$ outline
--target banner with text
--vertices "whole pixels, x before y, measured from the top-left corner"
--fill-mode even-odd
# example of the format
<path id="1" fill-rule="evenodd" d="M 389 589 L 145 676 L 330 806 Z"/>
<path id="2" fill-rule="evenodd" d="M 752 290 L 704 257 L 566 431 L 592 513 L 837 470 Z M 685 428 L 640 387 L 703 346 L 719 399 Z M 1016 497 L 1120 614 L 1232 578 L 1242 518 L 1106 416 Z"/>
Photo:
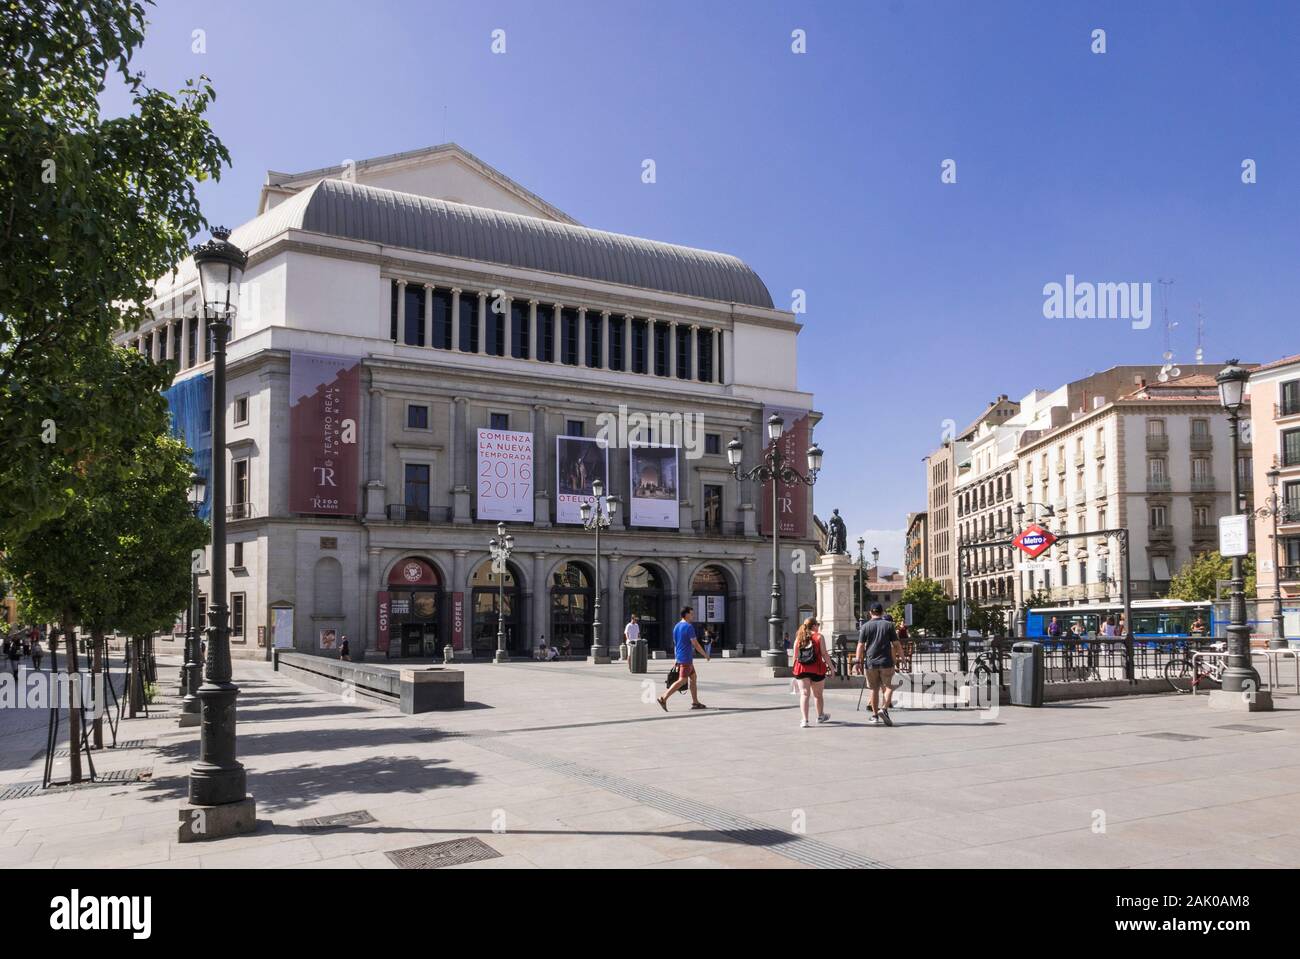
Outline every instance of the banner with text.
<path id="1" fill-rule="evenodd" d="M 630 524 L 637 526 L 679 529 L 678 447 L 647 447 L 629 446 L 629 458 L 631 483 Z"/>
<path id="2" fill-rule="evenodd" d="M 789 465 L 802 474 L 807 473 L 807 451 L 810 445 L 811 430 L 808 410 L 765 407 L 762 414 L 765 449 L 770 449 L 772 443 L 766 440 L 766 421 L 775 413 L 784 419 L 784 431 L 780 440 L 782 454 Z M 783 537 L 804 538 L 807 534 L 807 519 L 810 487 L 797 481 L 792 483 L 779 483 L 777 493 L 778 512 L 780 517 L 779 533 Z M 772 480 L 764 484 L 759 510 L 761 535 L 771 535 L 772 505 Z"/>
<path id="3" fill-rule="evenodd" d="M 596 480 L 600 480 L 609 494 L 607 447 L 604 443 L 593 438 L 556 436 L 557 499 L 556 522 L 566 524 L 580 524 L 582 520 L 580 511 L 582 503 L 593 501 L 592 485 Z"/>
<path id="4" fill-rule="evenodd" d="M 356 515 L 358 510 L 359 464 L 360 362 L 358 358 L 308 353 L 294 351 L 290 360 L 290 507 L 291 512 L 343 516 Z"/>
<path id="5" fill-rule="evenodd" d="M 481 520 L 497 520 L 531 522 L 534 517 L 533 438 L 531 433 L 479 428 L 477 432 L 477 518 Z"/>

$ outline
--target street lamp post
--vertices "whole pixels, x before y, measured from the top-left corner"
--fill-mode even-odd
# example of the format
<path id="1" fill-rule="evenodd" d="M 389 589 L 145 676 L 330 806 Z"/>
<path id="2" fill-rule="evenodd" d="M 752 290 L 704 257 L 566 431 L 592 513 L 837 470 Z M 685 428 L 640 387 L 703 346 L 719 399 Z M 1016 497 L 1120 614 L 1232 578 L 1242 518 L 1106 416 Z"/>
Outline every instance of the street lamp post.
<path id="1" fill-rule="evenodd" d="M 1271 692 L 1260 690 L 1260 677 L 1253 667 L 1250 646 L 1250 628 L 1246 619 L 1242 557 L 1238 555 L 1231 558 L 1230 603 L 1230 621 L 1227 627 L 1228 643 L 1228 664 L 1223 674 L 1220 690 L 1212 691 L 1210 705 L 1256 711 L 1271 709 Z M 1244 390 L 1250 374 L 1233 359 L 1216 375 L 1221 403 L 1228 417 L 1231 446 L 1231 515 L 1242 514 L 1241 478 L 1238 467 L 1240 414 L 1244 401 Z"/>
<path id="2" fill-rule="evenodd" d="M 1293 521 L 1296 517 L 1291 517 L 1289 508 L 1280 498 L 1278 488 L 1281 470 L 1275 466 L 1266 473 L 1268 483 L 1270 490 L 1267 507 L 1261 507 L 1254 512 L 1262 518 L 1271 518 L 1272 524 L 1273 607 L 1272 624 L 1272 635 L 1269 641 L 1269 649 L 1287 649 L 1287 644 L 1282 606 L 1280 558 L 1278 535 L 1279 516 L 1283 522 Z"/>
<path id="3" fill-rule="evenodd" d="M 244 806 L 228 815 L 197 815 L 190 823 L 190 836 L 182 818 L 181 841 L 213 837 L 224 832 L 245 832 L 253 829 L 253 798 L 246 793 L 246 769 L 237 761 L 235 703 L 239 690 L 232 680 L 226 585 L 226 344 L 237 309 L 246 254 L 228 240 L 229 230 L 214 227 L 211 240 L 193 251 L 199 277 L 202 307 L 213 337 L 212 444 L 214 457 L 212 475 L 211 600 L 208 611 L 208 644 L 203 684 L 195 691 L 201 705 L 200 757 L 190 771 L 189 800 L 194 807 Z"/>
<path id="4" fill-rule="evenodd" d="M 601 618 L 601 584 L 600 573 L 601 559 L 600 534 L 602 529 L 608 529 L 617 513 L 619 502 L 618 496 L 610 496 L 603 505 L 604 489 L 601 480 L 594 480 L 592 488 L 593 502 L 582 502 L 580 509 L 581 518 L 584 528 L 595 533 L 595 568 L 593 620 L 592 625 L 593 634 L 589 657 L 590 662 L 598 664 L 609 662 L 607 649 L 602 642 Z"/>
<path id="5" fill-rule="evenodd" d="M 865 539 L 861 537 L 857 540 L 858 550 L 858 606 L 857 625 L 860 630 L 866 617 L 864 592 L 866 571 L 864 550 L 865 544 Z"/>
<path id="6" fill-rule="evenodd" d="M 514 540 L 512 535 L 507 533 L 503 522 L 498 522 L 497 527 L 497 536 L 489 541 L 489 550 L 492 560 L 492 568 L 498 577 L 497 634 L 497 648 L 494 658 L 494 663 L 504 663 L 510 661 L 506 644 L 504 594 L 504 580 L 508 569 L 507 564 L 514 550 Z"/>
<path id="7" fill-rule="evenodd" d="M 181 683 L 182 700 L 181 719 L 182 724 L 193 725 L 183 717 L 194 717 L 200 713 L 200 702 L 196 694 L 202 682 L 200 658 L 200 635 L 201 627 L 197 606 L 198 559 L 197 555 L 192 562 L 190 603 L 188 609 Z M 193 515 L 197 518 L 206 494 L 206 478 L 197 472 L 192 475 L 189 499 Z"/>
<path id="8" fill-rule="evenodd" d="M 784 430 L 784 420 L 776 413 L 767 420 L 770 447 L 760 455 L 760 462 L 749 471 L 742 470 L 743 445 L 738 437 L 728 443 L 727 456 L 735 478 L 740 481 L 757 479 L 762 482 L 770 481 L 772 488 L 772 588 L 769 621 L 769 647 L 763 654 L 764 666 L 788 668 L 788 659 L 782 643 L 782 598 L 779 577 L 779 484 L 802 483 L 811 487 L 815 483 L 821 467 L 823 452 L 815 442 L 806 452 L 808 475 L 800 474 L 781 450 L 780 440 Z"/>

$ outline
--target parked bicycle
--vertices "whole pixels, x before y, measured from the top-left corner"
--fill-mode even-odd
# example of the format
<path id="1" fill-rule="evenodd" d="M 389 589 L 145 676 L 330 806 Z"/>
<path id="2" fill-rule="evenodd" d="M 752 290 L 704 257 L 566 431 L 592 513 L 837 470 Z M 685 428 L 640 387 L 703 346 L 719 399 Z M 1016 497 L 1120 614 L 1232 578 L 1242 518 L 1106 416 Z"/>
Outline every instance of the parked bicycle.
<path id="1" fill-rule="evenodd" d="M 996 702 L 1001 679 L 1001 665 L 998 651 L 994 643 L 990 643 L 977 654 L 969 673 L 969 683 L 974 701 L 981 704 L 988 704 Z"/>
<path id="2" fill-rule="evenodd" d="M 1227 657 L 1222 655 L 1194 655 L 1197 651 L 1186 646 L 1181 646 L 1176 648 L 1170 661 L 1164 667 L 1164 677 L 1175 691 L 1189 693 L 1199 689 L 1213 689 L 1221 685 L 1222 677 L 1227 665 Z M 1226 650 L 1226 642 L 1216 642 L 1210 652 L 1221 653 Z"/>

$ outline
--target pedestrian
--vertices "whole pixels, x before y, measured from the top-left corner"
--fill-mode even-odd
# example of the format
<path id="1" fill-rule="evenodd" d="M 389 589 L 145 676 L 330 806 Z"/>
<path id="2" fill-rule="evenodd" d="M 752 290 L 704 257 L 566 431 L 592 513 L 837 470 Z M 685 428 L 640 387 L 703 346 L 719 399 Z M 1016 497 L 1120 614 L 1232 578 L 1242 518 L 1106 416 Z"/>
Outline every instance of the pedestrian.
<path id="1" fill-rule="evenodd" d="M 712 627 L 706 627 L 704 633 L 705 637 L 704 648 L 706 656 L 711 656 L 715 639 L 714 636 L 714 631 Z"/>
<path id="2" fill-rule="evenodd" d="M 888 711 L 892 701 L 892 684 L 898 640 L 892 622 L 883 618 L 883 605 L 874 602 L 870 610 L 870 619 L 861 628 L 855 656 L 855 668 L 865 669 L 865 680 L 871 690 L 870 703 L 873 714 L 868 721 L 873 725 L 881 723 L 887 726 L 894 725 Z"/>
<path id="3" fill-rule="evenodd" d="M 628 655 L 631 655 L 632 644 L 640 639 L 640 633 L 639 618 L 637 614 L 632 613 L 623 631 L 624 641 L 628 648 Z"/>
<path id="4" fill-rule="evenodd" d="M 818 628 L 819 623 L 811 616 L 799 627 L 794 644 L 795 657 L 794 676 L 801 687 L 800 696 L 801 728 L 809 727 L 808 709 L 810 694 L 816 701 L 818 724 L 829 721 L 824 705 L 824 682 L 832 667 Z"/>
<path id="5" fill-rule="evenodd" d="M 667 698 L 689 684 L 693 710 L 708 708 L 698 699 L 696 671 L 693 664 L 695 651 L 704 656 L 707 662 L 711 658 L 700 645 L 693 619 L 694 611 L 692 606 L 682 607 L 680 621 L 676 624 L 673 634 L 675 653 L 675 665 L 678 675 L 677 680 L 669 686 L 664 695 L 656 699 L 663 710 L 668 711 Z"/>
<path id="6" fill-rule="evenodd" d="M 1059 639 L 1062 634 L 1062 627 L 1055 614 L 1051 619 L 1047 629 L 1047 636 L 1053 639 Z"/>
<path id="7" fill-rule="evenodd" d="M 5 653 L 9 659 L 11 671 L 16 682 L 19 677 L 19 664 L 21 657 L 21 645 L 17 637 L 11 636 L 6 638 L 5 643 Z"/>
<path id="8" fill-rule="evenodd" d="M 31 654 L 34 666 L 38 672 L 40 669 L 44 654 L 39 635 L 32 640 Z"/>
<path id="9" fill-rule="evenodd" d="M 346 634 L 342 635 L 339 650 L 339 659 L 342 661 L 350 661 L 350 645 Z"/>
<path id="10" fill-rule="evenodd" d="M 1116 634 L 1116 630 L 1115 617 L 1112 615 L 1107 617 L 1102 629 L 1102 635 L 1105 637 L 1114 637 Z"/>

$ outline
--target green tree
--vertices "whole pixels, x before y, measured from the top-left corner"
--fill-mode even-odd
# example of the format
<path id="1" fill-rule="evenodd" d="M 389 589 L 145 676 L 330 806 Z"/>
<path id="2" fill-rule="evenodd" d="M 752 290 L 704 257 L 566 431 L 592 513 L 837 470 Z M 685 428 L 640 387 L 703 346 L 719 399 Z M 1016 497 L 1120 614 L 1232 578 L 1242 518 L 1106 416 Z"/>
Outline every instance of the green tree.
<path id="1" fill-rule="evenodd" d="M 150 633 L 169 626 L 188 601 L 191 551 L 206 541 L 206 526 L 192 516 L 187 499 L 191 469 L 187 448 L 168 434 L 165 399 L 156 391 L 149 395 L 132 421 L 145 425 L 132 444 L 113 456 L 102 456 L 86 464 L 79 494 L 57 518 L 46 521 L 22 537 L 3 557 L 4 572 L 15 580 L 24 609 L 37 620 L 58 622 L 68 638 L 77 625 L 90 632 L 94 642 L 94 673 L 101 668 L 105 633 L 116 630 L 134 634 Z M 80 781 L 80 713 L 70 710 L 72 781 Z M 73 684 L 79 681 L 80 668 L 75 642 L 65 643 L 67 669 Z M 120 351 L 139 364 L 148 364 L 130 351 Z"/>
<path id="2" fill-rule="evenodd" d="M 1033 608 L 1044 607 L 1053 605 L 1053 602 L 1049 594 L 1043 590 L 1037 590 L 1025 599 L 1024 604 L 1025 608 Z"/>
<path id="3" fill-rule="evenodd" d="M 1221 556 L 1217 551 L 1207 551 L 1199 554 L 1183 565 L 1171 580 L 1168 594 L 1169 598 L 1190 601 L 1212 600 L 1216 598 L 1218 582 L 1231 579 L 1231 558 Z M 1243 559 L 1243 575 L 1245 582 L 1245 593 L 1249 596 L 1256 592 L 1255 556 L 1251 554 Z"/>
<path id="4" fill-rule="evenodd" d="M 948 615 L 949 598 L 938 581 L 931 579 L 916 579 L 908 583 L 901 594 L 900 601 L 888 611 L 896 623 L 903 623 L 906 604 L 911 603 L 913 607 L 913 628 L 929 636 L 945 636 L 951 632 L 951 624 Z"/>
<path id="5" fill-rule="evenodd" d="M 139 379 L 114 380 L 120 361 L 108 343 L 115 330 L 136 328 L 146 316 L 153 283 L 186 257 L 189 239 L 205 225 L 196 196 L 197 182 L 217 175 L 230 158 L 204 118 L 215 94 L 204 77 L 174 95 L 149 87 L 129 63 L 144 39 L 145 5 L 127 0 L 8 0 L 0 17 L 0 233 L 0 443 L 0 548 L 70 506 L 79 494 L 85 461 L 122 447 L 122 439 L 140 432 L 129 416 L 145 384 Z M 103 117 L 100 102 L 110 77 L 129 96 L 131 107 L 117 116 Z"/>
<path id="6" fill-rule="evenodd" d="M 977 602 L 972 600 L 967 611 L 967 628 L 976 630 L 986 636 L 1002 636 L 1007 634 L 1006 621 L 1003 608 L 995 606 L 983 606 Z"/>

